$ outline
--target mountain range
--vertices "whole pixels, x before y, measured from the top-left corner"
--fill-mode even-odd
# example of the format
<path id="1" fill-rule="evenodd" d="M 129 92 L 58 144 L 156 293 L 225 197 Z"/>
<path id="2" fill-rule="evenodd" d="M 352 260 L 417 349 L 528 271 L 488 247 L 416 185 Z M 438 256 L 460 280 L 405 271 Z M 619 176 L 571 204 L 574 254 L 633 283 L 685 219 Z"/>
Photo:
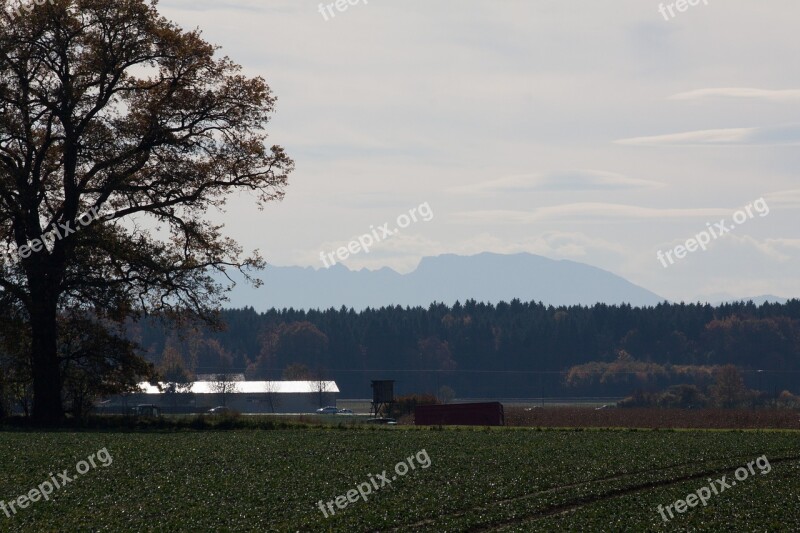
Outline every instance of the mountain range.
<path id="1" fill-rule="evenodd" d="M 448 254 L 423 258 L 415 270 L 404 275 L 389 268 L 351 270 L 339 264 L 326 268 L 270 266 L 257 276 L 265 282 L 258 290 L 240 282 L 229 295 L 229 307 L 251 306 L 260 312 L 270 308 L 321 309 L 346 307 L 358 310 L 392 305 L 428 307 L 433 301 L 449 304 L 470 299 L 490 303 L 513 300 L 534 301 L 555 306 L 629 303 L 633 306 L 652 306 L 666 300 L 660 296 L 636 285 L 613 273 L 582 263 L 566 260 L 555 260 L 527 253 L 507 255 L 483 253 L 470 256 Z"/>

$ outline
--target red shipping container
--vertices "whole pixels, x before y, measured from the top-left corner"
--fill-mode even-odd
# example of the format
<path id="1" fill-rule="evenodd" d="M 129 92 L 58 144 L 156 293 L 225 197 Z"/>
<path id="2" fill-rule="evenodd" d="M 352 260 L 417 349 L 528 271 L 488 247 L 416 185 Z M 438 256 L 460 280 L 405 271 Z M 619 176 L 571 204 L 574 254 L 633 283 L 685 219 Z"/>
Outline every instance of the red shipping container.
<path id="1" fill-rule="evenodd" d="M 474 403 L 439 405 L 432 405 L 416 406 L 415 411 L 415 425 L 467 425 L 490 426 L 505 426 L 503 405 L 498 402 L 487 402 L 485 403 Z"/>

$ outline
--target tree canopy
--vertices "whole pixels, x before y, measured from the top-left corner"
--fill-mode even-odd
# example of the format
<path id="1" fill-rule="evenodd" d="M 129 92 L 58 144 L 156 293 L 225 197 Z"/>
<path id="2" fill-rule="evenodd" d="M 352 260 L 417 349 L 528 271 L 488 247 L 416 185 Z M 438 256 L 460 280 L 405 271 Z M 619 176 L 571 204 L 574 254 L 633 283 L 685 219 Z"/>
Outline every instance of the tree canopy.
<path id="1" fill-rule="evenodd" d="M 259 206 L 281 198 L 293 163 L 280 146 L 267 146 L 265 129 L 276 101 L 264 79 L 244 77 L 239 66 L 202 39 L 200 31 L 185 31 L 158 14 L 156 3 L 142 0 L 54 0 L 18 17 L 6 11 L 0 17 L 0 239 L 7 248 L 0 272 L 1 297 L 21 317 L 30 336 L 29 360 L 33 390 L 33 417 L 42 422 L 57 421 L 62 415 L 64 361 L 59 352 L 60 319 L 120 322 L 128 316 L 156 312 L 164 316 L 191 316 L 212 321 L 227 284 L 220 282 L 227 268 L 245 270 L 264 266 L 257 252 L 245 255 L 237 243 L 223 234 L 222 225 L 211 220 L 210 212 L 223 210 L 229 194 L 247 190 Z"/>

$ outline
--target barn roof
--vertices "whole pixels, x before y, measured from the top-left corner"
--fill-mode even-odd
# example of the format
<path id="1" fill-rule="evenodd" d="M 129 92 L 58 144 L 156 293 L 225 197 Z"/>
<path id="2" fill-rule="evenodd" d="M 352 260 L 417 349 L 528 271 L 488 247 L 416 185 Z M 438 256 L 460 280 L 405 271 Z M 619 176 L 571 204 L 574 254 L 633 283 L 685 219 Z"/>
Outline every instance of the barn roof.
<path id="1" fill-rule="evenodd" d="M 231 394 L 237 393 L 254 394 L 271 392 L 280 394 L 303 393 L 318 393 L 321 389 L 319 381 L 233 381 L 228 383 L 236 390 L 230 390 Z M 212 387 L 215 381 L 194 381 L 189 392 L 197 394 L 213 394 L 217 392 Z M 168 384 L 163 382 L 159 383 L 162 389 L 145 381 L 137 385 L 143 394 L 162 394 Z M 323 381 L 324 387 L 324 392 L 340 393 L 335 381 Z"/>

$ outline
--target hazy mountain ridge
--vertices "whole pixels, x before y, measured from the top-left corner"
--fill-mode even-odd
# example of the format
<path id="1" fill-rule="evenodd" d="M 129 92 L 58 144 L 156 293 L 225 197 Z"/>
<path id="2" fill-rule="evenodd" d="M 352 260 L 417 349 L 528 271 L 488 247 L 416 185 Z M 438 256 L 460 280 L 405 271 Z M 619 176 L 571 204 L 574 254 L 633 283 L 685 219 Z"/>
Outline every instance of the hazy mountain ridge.
<path id="1" fill-rule="evenodd" d="M 609 304 L 629 303 L 634 306 L 656 305 L 665 299 L 614 274 L 596 267 L 568 260 L 554 260 L 527 253 L 508 255 L 483 253 L 472 256 L 444 255 L 423 258 L 416 270 L 404 275 L 389 268 L 353 271 L 341 265 L 317 269 L 309 267 L 270 267 L 258 276 L 265 282 L 259 290 L 240 283 L 231 293 L 229 307 L 251 306 L 261 311 L 271 308 L 320 309 L 347 307 L 358 309 L 393 305 L 426 307 L 435 301 L 448 304 L 469 299 L 493 303 L 515 299 L 542 302 L 549 305 L 591 305 L 599 302 Z"/>

